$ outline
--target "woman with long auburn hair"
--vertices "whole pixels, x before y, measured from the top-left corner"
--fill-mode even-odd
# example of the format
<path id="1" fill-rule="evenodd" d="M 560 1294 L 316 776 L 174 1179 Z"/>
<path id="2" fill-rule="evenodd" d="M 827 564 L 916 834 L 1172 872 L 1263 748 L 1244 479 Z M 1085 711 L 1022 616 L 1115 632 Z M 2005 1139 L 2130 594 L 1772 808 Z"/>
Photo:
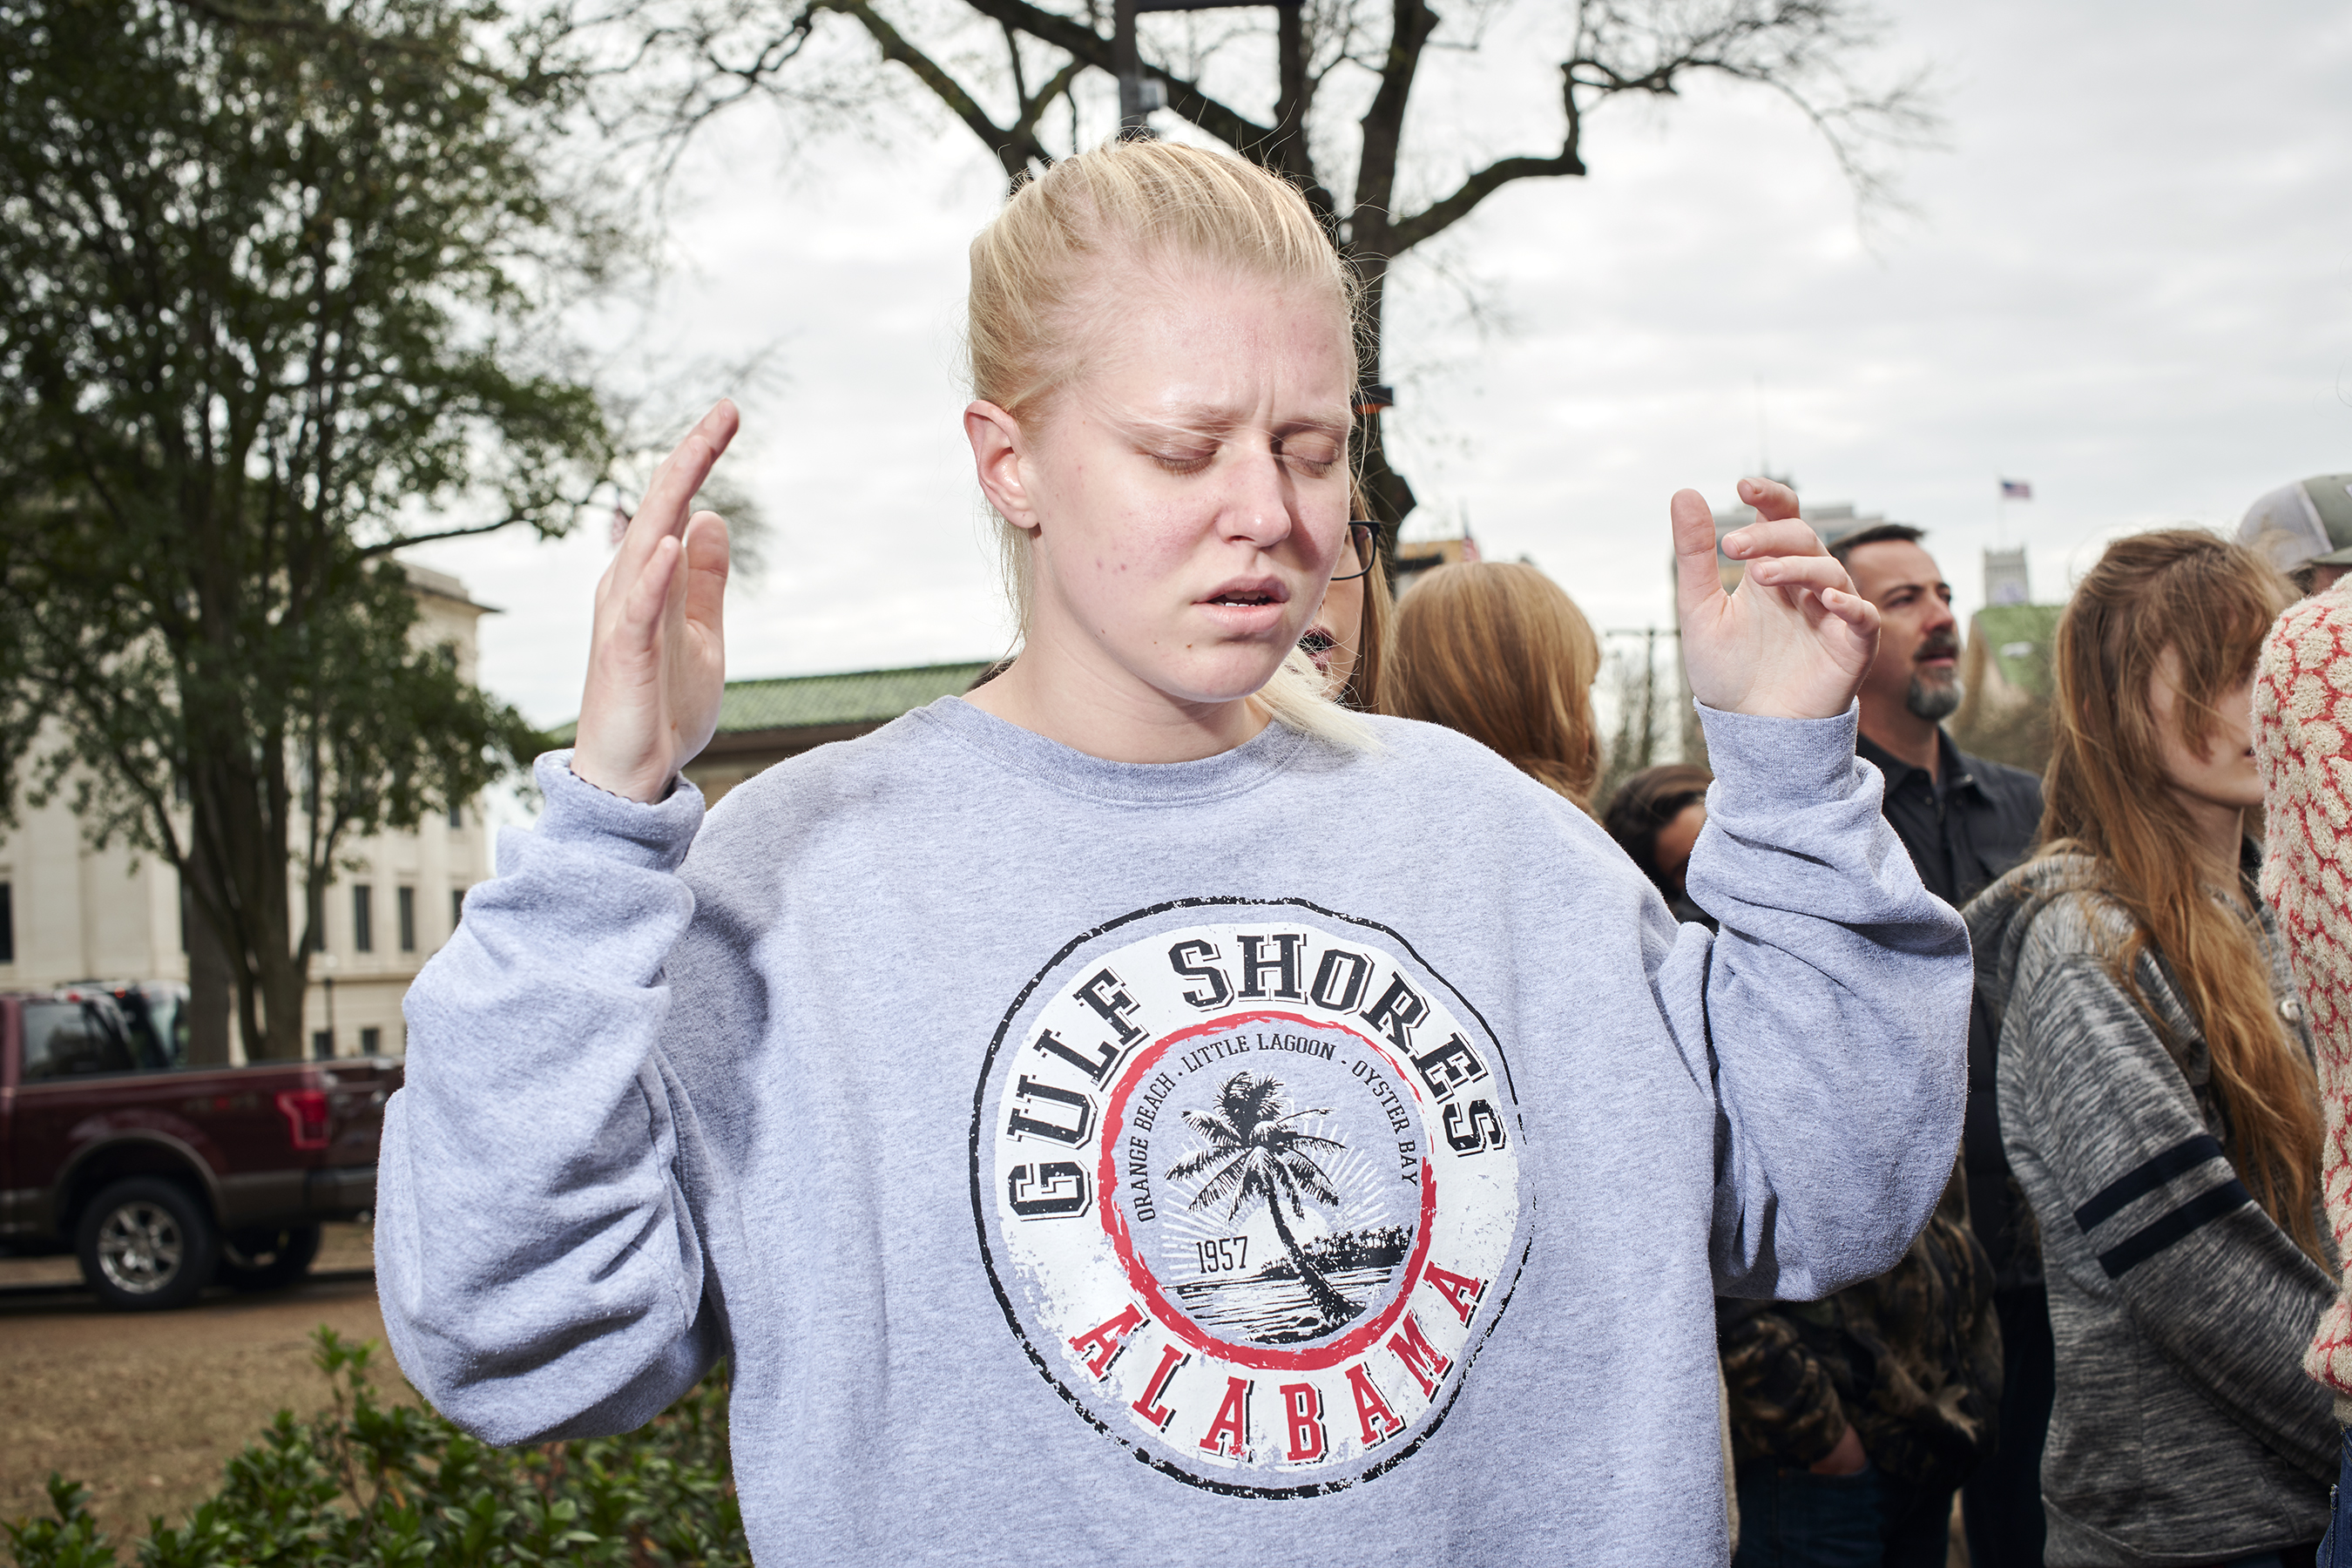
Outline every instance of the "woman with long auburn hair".
<path id="1" fill-rule="evenodd" d="M 1530 563 L 1465 562 L 1433 567 L 1402 597 L 1398 605 L 1394 670 L 1388 693 L 1392 710 L 1404 717 L 1444 725 L 1476 740 L 1540 783 L 1590 812 L 1600 773 L 1600 752 L 1590 693 L 1601 663 L 1599 642 L 1582 613 L 1559 584 Z"/>
<path id="2" fill-rule="evenodd" d="M 2251 745 L 2252 677 L 2264 634 L 2291 592 L 2260 557 L 2203 531 L 2168 529 L 2116 541 L 2076 590 L 2055 635 L 2056 700 L 2039 853 L 1969 905 L 1981 994 L 1999 1028 L 1998 1100 L 2008 1157 L 2042 1229 L 2056 1350 L 2056 1397 L 2042 1468 L 2051 1564 L 2307 1562 L 2323 1531 L 2336 1440 L 2329 1397 L 2299 1366 L 2315 1321 L 2332 1299 L 2333 1261 L 2316 1212 L 2321 1133 L 2308 1034 L 2273 915 L 2254 893 L 2258 857 L 2244 815 L 2263 800 Z"/>

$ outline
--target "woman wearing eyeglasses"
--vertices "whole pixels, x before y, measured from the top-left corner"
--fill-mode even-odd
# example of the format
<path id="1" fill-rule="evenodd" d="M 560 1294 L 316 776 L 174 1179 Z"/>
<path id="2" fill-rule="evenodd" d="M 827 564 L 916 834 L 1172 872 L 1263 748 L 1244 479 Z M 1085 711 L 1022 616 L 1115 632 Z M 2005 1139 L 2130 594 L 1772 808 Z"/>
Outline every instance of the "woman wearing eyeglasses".
<path id="1" fill-rule="evenodd" d="M 1137 140 L 1069 158 L 1020 189 L 972 247 L 967 434 L 1012 566 L 1022 645 L 994 681 L 768 770 L 709 812 L 677 771 L 711 732 L 721 694 L 724 523 L 686 507 L 735 426 L 715 409 L 656 481 L 603 584 L 575 749 L 540 760 L 546 807 L 408 994 L 409 1073 L 385 1120 L 378 1226 L 379 1291 L 401 1364 L 438 1408 L 500 1443 L 633 1426 L 728 1357 L 734 1473 L 751 1549 L 763 1563 L 1176 1565 L 1311 1562 L 1692 1563 L 1726 1555 L 1713 1349 L 1715 1292 L 1817 1294 L 1891 1264 L 1937 1197 L 1958 1135 L 1969 972 L 1959 922 L 1916 882 L 1853 755 L 1853 697 L 1876 621 L 1776 485 L 1742 489 L 1765 519 L 1726 539 L 1749 573 L 1736 601 L 1720 591 L 1712 521 L 1695 493 L 1674 501 L 1687 657 L 1720 783 L 1689 874 L 1727 935 L 1681 925 L 1590 817 L 1477 745 L 1435 727 L 1350 712 L 1297 647 L 1349 549 L 1348 451 L 1357 380 L 1351 277 L 1297 191 L 1232 157 Z"/>
<path id="2" fill-rule="evenodd" d="M 1374 522 L 1353 521 L 1328 589 L 1299 646 L 1331 685 L 1334 699 L 1354 711 L 1372 713 L 1391 711 L 1385 704 L 1388 667 L 1392 657 L 1394 600 L 1379 556 L 1379 530 Z M 1361 520 L 1370 514 L 1360 491 L 1351 486 L 1353 516 Z"/>

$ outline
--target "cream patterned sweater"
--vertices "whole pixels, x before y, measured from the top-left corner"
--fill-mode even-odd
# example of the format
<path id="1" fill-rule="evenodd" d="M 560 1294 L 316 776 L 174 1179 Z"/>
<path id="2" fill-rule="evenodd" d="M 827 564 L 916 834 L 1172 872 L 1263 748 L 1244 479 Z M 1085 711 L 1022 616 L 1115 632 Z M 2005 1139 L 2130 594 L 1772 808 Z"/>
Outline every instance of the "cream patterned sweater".
<path id="1" fill-rule="evenodd" d="M 2337 586 L 2285 611 L 2266 639 L 2254 689 L 2255 745 L 2265 785 L 2266 826 L 2262 891 L 2277 913 L 2309 1016 L 2325 1117 L 2324 1193 L 2327 1219 L 2341 1256 L 2352 1242 L 2352 884 L 2346 879 L 2345 852 L 2352 847 L 2352 576 Z M 2308 1373 L 2336 1392 L 2337 1419 L 2352 1425 L 2352 1309 L 2339 1279 L 2337 1300 L 2322 1319 L 2305 1363 Z"/>

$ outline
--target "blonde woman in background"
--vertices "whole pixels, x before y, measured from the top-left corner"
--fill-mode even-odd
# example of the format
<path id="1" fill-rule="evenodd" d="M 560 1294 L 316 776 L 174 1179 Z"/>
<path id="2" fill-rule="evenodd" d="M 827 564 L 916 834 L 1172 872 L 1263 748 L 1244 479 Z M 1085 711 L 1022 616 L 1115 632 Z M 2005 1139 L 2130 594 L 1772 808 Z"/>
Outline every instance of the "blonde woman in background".
<path id="1" fill-rule="evenodd" d="M 1399 605 L 1395 675 L 1391 686 L 1391 710 L 1402 716 L 1443 725 L 1478 741 L 1524 772 L 1590 813 L 1601 762 L 1590 694 L 1601 663 L 1600 644 L 1585 617 L 1564 590 L 1532 564 L 1477 562 L 1447 564 L 1432 569 L 1402 597 Z"/>

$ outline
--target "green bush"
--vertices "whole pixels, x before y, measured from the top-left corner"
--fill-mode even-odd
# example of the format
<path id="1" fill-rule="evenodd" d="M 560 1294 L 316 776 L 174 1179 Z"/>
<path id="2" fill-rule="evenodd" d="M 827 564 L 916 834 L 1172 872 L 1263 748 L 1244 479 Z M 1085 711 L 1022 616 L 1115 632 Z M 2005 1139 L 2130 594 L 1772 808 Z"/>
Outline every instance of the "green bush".
<path id="1" fill-rule="evenodd" d="M 333 1390 L 331 1406 L 307 1423 L 282 1410 L 267 1433 L 229 1464 L 223 1488 L 176 1530 L 155 1519 L 136 1559 L 142 1568 L 204 1568 L 229 1564 L 448 1568 L 512 1564 L 747 1565 L 751 1562 L 730 1473 L 723 1367 L 644 1429 L 624 1436 L 500 1450 L 478 1442 L 431 1410 L 378 1404 L 369 1382 L 370 1343 L 348 1344 L 325 1327 L 314 1332 L 314 1359 Z M 100 1568 L 119 1561 L 82 1504 L 83 1486 L 52 1475 L 47 1487 L 57 1518 L 2 1525 L 20 1568 Z"/>

